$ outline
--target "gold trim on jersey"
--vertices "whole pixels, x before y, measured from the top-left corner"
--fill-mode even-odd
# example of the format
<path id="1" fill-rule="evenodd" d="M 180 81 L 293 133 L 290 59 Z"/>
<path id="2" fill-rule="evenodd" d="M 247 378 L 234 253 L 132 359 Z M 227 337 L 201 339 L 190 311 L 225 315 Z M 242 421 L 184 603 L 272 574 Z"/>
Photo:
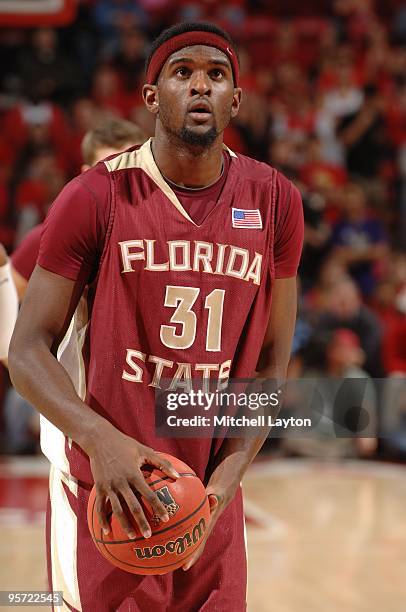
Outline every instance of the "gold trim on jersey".
<path id="1" fill-rule="evenodd" d="M 105 160 L 104 162 L 109 172 L 113 172 L 124 169 L 139 168 L 143 170 L 158 186 L 164 194 L 180 213 L 183 217 L 196 226 L 197 225 L 185 210 L 174 192 L 163 177 L 153 157 L 151 148 L 152 138 L 149 138 L 139 149 L 132 151 L 124 152 L 109 160 Z M 231 157 L 236 157 L 238 156 L 223 143 L 223 148 L 228 152 Z"/>
<path id="2" fill-rule="evenodd" d="M 84 401 L 86 394 L 86 377 L 85 366 L 82 351 L 85 341 L 89 317 L 87 303 L 87 289 L 85 289 L 80 299 L 67 331 L 57 351 L 57 358 L 68 374 L 72 382 L 79 397 Z M 53 465 L 63 472 L 68 473 L 70 469 L 68 459 L 65 450 L 65 444 L 66 438 L 62 431 L 42 415 L 40 415 L 41 432 L 40 437 L 41 450 Z M 72 446 L 72 440 L 68 437 L 68 443 L 70 449 Z"/>

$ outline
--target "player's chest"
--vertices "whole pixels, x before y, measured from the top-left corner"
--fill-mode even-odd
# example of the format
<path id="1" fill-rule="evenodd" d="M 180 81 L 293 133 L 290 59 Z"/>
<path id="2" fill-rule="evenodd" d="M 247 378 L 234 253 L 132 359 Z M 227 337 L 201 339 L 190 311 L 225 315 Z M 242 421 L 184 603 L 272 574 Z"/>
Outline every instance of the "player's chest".
<path id="1" fill-rule="evenodd" d="M 119 267 L 121 272 L 186 272 L 243 279 L 258 283 L 262 268 L 272 249 L 273 231 L 271 213 L 266 194 L 254 200 L 242 191 L 235 190 L 230 194 L 224 194 L 199 226 L 189 216 L 180 203 L 173 203 L 156 192 L 142 198 L 134 197 L 117 205 L 110 241 L 110 248 L 115 250 Z"/>

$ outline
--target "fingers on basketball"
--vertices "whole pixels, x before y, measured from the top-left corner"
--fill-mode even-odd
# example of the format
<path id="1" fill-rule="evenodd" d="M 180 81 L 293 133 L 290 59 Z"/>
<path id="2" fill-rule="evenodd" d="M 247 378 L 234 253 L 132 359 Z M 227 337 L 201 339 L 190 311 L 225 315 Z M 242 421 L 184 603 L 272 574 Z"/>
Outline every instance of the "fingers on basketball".
<path id="1" fill-rule="evenodd" d="M 121 502 L 116 492 L 111 490 L 108 495 L 112 507 L 112 511 L 116 517 L 120 524 L 122 529 L 127 533 L 129 537 L 133 537 L 134 529 L 131 524 L 124 510 Z"/>
<path id="2" fill-rule="evenodd" d="M 155 453 L 147 458 L 147 463 L 148 463 L 158 468 L 165 474 L 170 477 L 177 480 L 180 476 L 176 469 L 173 466 L 170 461 L 164 458 L 159 454 Z"/>
<path id="3" fill-rule="evenodd" d="M 96 498 L 95 508 L 96 512 L 100 525 L 104 532 L 106 534 L 110 532 L 110 527 L 107 516 L 107 500 L 104 494 L 99 491 Z"/>
<path id="4" fill-rule="evenodd" d="M 135 478 L 131 480 L 132 486 L 138 490 L 141 495 L 147 503 L 147 509 L 150 510 L 151 514 L 160 518 L 163 522 L 167 522 L 169 518 L 166 508 L 158 498 L 156 494 L 149 486 L 141 473 L 139 478 Z"/>
<path id="5" fill-rule="evenodd" d="M 147 538 L 151 536 L 151 531 L 150 526 L 147 520 L 143 509 L 140 503 L 130 486 L 123 489 L 122 494 L 123 498 L 128 509 L 138 526 L 143 536 Z M 133 527 L 131 526 L 129 531 L 126 530 L 130 538 L 135 538 L 136 534 Z"/>

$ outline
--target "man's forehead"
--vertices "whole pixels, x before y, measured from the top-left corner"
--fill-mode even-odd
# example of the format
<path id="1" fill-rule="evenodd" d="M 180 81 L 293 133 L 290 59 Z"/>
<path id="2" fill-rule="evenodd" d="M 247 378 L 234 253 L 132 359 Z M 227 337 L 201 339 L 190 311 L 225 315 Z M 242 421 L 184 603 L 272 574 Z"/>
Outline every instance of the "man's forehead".
<path id="1" fill-rule="evenodd" d="M 227 62 L 227 65 L 231 67 L 230 61 L 226 53 L 215 47 L 207 45 L 191 45 L 178 50 L 171 54 L 168 59 L 168 63 L 173 63 L 183 58 L 194 60 L 201 59 Z"/>

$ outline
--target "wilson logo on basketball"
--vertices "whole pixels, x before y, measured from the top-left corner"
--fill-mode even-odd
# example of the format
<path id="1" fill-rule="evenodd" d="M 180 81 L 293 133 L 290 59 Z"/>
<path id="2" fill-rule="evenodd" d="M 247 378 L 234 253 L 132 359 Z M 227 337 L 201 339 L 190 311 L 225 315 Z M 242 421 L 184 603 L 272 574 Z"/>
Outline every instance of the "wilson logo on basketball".
<path id="1" fill-rule="evenodd" d="M 184 553 L 187 548 L 193 546 L 202 539 L 206 528 L 205 520 L 202 517 L 199 522 L 192 528 L 192 533 L 188 532 L 175 540 L 171 540 L 163 545 L 157 545 L 153 547 L 133 548 L 139 560 L 146 559 L 150 559 L 154 557 L 160 557 L 168 553 L 173 553 L 180 555 Z"/>

